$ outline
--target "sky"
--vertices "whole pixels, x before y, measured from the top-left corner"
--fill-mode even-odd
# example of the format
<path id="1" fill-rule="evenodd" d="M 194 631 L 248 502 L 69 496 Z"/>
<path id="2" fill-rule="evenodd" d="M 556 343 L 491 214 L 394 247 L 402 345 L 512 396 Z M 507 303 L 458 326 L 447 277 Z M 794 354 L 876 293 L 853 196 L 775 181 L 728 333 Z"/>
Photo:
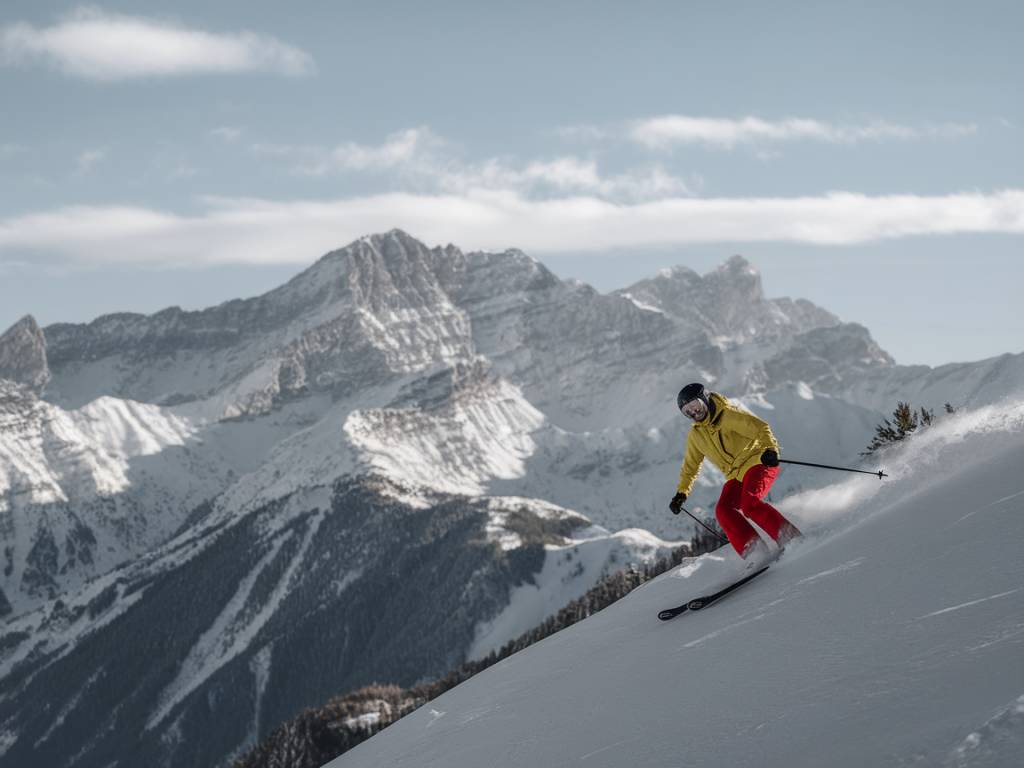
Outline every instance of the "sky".
<path id="1" fill-rule="evenodd" d="M 191 310 L 272 289 L 329 251 L 362 235 L 400 227 L 430 245 L 454 243 L 465 250 L 522 248 L 558 273 L 612 291 L 679 263 L 704 272 L 740 252 L 760 270 L 767 295 L 808 298 L 847 320 L 863 323 L 898 362 L 936 365 L 1024 351 L 1024 313 L 1015 310 L 1024 269 L 1024 201 L 1022 5 L 1011 2 L 798 3 L 608 2 L 303 2 L 52 3 L 6 0 L 0 17 L 0 329 L 31 313 L 42 324 L 86 321 L 114 311 L 152 312 L 174 304 Z"/>

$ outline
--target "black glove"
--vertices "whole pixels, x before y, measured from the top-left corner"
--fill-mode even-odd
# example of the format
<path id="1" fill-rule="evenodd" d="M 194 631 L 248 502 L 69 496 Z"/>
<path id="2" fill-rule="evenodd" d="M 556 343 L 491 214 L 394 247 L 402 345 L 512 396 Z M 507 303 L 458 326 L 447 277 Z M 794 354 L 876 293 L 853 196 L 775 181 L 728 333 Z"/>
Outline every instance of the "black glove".
<path id="1" fill-rule="evenodd" d="M 687 498 L 687 494 L 677 492 L 673 497 L 669 505 L 672 512 L 677 515 L 680 513 L 683 504 Z"/>
<path id="2" fill-rule="evenodd" d="M 778 467 L 780 462 L 778 453 L 772 449 L 768 449 L 763 452 L 760 460 L 762 464 L 768 467 Z"/>

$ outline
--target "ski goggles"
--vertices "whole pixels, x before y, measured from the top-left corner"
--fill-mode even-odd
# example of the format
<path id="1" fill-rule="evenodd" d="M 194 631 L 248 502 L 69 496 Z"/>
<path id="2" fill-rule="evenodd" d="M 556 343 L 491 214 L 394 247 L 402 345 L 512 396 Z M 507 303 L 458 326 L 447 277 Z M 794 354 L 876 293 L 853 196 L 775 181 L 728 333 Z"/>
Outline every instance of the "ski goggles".
<path id="1" fill-rule="evenodd" d="M 706 406 L 702 400 L 696 398 L 684 404 L 680 410 L 684 415 L 693 420 L 698 420 L 706 414 Z"/>

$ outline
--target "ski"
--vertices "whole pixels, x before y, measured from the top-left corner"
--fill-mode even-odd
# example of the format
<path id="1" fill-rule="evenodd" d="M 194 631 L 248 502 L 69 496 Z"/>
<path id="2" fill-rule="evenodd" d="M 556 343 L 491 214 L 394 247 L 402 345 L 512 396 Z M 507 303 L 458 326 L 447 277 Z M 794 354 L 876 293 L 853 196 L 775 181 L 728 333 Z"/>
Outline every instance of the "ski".
<path id="1" fill-rule="evenodd" d="M 695 611 L 703 609 L 767 571 L 770 566 L 766 565 L 756 571 L 712 594 L 694 598 L 674 608 L 663 610 L 657 615 L 660 620 L 667 621 L 687 611 Z"/>

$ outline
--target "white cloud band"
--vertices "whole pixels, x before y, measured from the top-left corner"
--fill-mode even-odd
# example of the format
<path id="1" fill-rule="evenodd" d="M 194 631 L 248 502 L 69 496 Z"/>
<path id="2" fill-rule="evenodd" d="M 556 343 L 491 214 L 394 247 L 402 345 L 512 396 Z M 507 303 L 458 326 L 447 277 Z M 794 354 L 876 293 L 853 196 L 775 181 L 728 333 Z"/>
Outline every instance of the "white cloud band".
<path id="1" fill-rule="evenodd" d="M 258 155 L 285 158 L 295 163 L 293 170 L 301 175 L 320 176 L 333 172 L 358 171 L 380 171 L 406 167 L 416 168 L 420 163 L 419 156 L 427 147 L 440 143 L 427 128 L 410 128 L 390 135 L 379 146 L 347 142 L 331 148 L 260 143 L 252 143 L 249 148 Z"/>
<path id="2" fill-rule="evenodd" d="M 910 236 L 967 233 L 1024 233 L 1024 190 L 1012 189 L 990 194 L 968 193 L 939 196 L 890 195 L 872 196 L 841 192 L 818 197 L 710 199 L 674 198 L 623 206 L 588 196 L 533 201 L 513 192 L 481 192 L 468 195 L 425 195 L 395 194 L 338 200 L 281 202 L 245 199 L 208 199 L 206 213 L 190 217 L 131 207 L 72 207 L 0 221 L 0 261 L 24 258 L 27 253 L 80 263 L 145 262 L 168 264 L 239 263 L 302 263 L 365 234 L 400 227 L 430 243 L 453 242 L 467 249 L 519 247 L 534 253 L 584 251 L 689 243 L 781 241 L 839 245 Z"/>
<path id="3" fill-rule="evenodd" d="M 93 8 L 81 8 L 66 16 L 53 26 L 38 28 L 26 23 L 16 23 L 0 28 L 0 51 L 8 64 L 29 64 L 38 60 L 50 63 L 69 75 L 105 81 L 144 77 L 210 73 L 273 72 L 288 75 L 309 75 L 314 69 L 313 59 L 303 51 L 272 38 L 247 31 L 222 34 L 187 28 L 171 22 L 107 13 Z"/>
<path id="4" fill-rule="evenodd" d="M 465 163 L 447 151 L 448 143 L 425 126 L 392 133 L 380 144 L 375 145 L 346 142 L 333 148 L 255 143 L 249 147 L 257 155 L 283 158 L 291 162 L 293 172 L 303 175 L 320 176 L 330 173 L 395 171 L 405 180 L 415 182 L 418 190 L 429 189 L 444 194 L 471 195 L 485 190 L 514 191 L 520 193 L 545 192 L 589 194 L 607 198 L 636 200 L 693 193 L 688 185 L 659 166 L 642 170 L 633 170 L 608 176 L 601 173 L 595 160 L 570 155 L 518 164 L 497 157 L 474 163 Z"/>
<path id="5" fill-rule="evenodd" d="M 974 134 L 977 129 L 976 125 L 951 123 L 915 127 L 880 121 L 857 125 L 843 125 L 805 118 L 793 118 L 775 121 L 754 117 L 735 119 L 667 115 L 633 122 L 628 132 L 629 137 L 635 142 L 653 149 L 662 149 L 681 144 L 702 144 L 731 149 L 739 144 L 806 140 L 835 143 L 851 143 L 892 139 L 910 139 L 926 137 L 954 137 Z"/>

